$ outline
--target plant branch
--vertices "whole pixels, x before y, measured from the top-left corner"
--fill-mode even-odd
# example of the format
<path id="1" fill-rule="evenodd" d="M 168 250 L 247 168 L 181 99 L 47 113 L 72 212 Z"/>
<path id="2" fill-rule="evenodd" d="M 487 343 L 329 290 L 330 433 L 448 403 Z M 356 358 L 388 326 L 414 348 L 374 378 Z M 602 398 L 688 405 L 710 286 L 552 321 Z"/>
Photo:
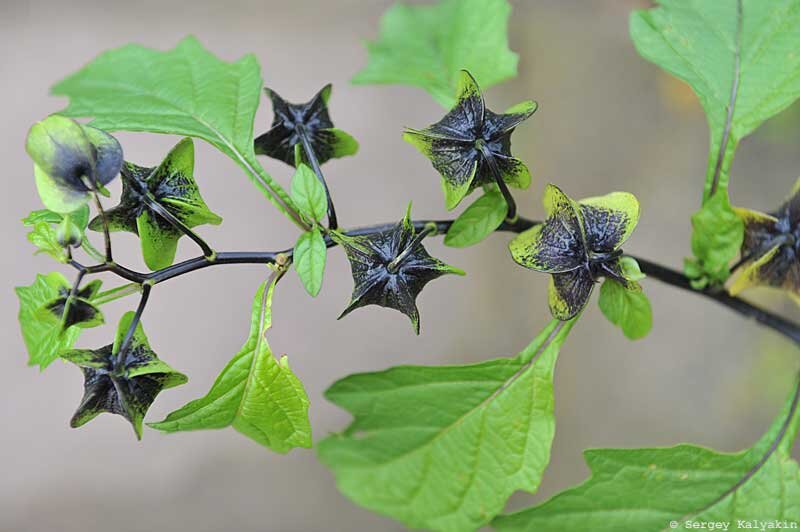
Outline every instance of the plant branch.
<path id="1" fill-rule="evenodd" d="M 300 123 L 294 128 L 301 141 L 304 152 L 310 164 L 318 179 L 322 185 L 326 195 L 328 223 L 330 231 L 338 228 L 338 222 L 331 194 L 328 187 L 315 152 L 305 129 Z"/>
<path id="2" fill-rule="evenodd" d="M 205 257 L 196 257 L 150 273 L 140 273 L 114 263 L 109 263 L 86 267 L 73 260 L 68 263 L 78 269 L 84 268 L 87 273 L 111 272 L 133 283 L 154 285 L 194 271 L 217 265 L 230 264 L 267 264 L 286 263 L 292 259 L 293 247 L 280 251 L 268 251 L 218 252 L 213 260 Z M 631 256 L 638 262 L 643 273 L 664 283 L 714 301 L 781 334 L 800 345 L 800 325 L 721 290 L 696 290 L 691 287 L 690 280 L 682 272 L 636 256 Z M 518 216 L 514 222 L 506 221 L 495 231 L 520 233 L 534 226 L 539 222 Z M 437 235 L 446 234 L 454 220 L 418 220 L 412 222 L 416 231 L 423 231 L 428 227 L 435 227 Z M 360 236 L 378 233 L 392 229 L 397 224 L 391 223 L 370 226 L 344 231 L 347 236 Z M 325 241 L 328 248 L 338 245 L 328 236 Z"/>

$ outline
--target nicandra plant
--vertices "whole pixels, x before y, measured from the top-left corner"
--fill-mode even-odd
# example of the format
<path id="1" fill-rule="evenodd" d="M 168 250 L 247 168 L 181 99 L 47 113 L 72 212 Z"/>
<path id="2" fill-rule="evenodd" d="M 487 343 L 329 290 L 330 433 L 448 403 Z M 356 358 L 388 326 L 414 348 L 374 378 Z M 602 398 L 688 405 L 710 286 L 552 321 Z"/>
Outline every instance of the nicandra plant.
<path id="1" fill-rule="evenodd" d="M 630 14 L 630 35 L 639 54 L 690 85 L 703 106 L 710 128 L 710 148 L 700 207 L 692 217 L 691 255 L 680 272 L 623 250 L 640 217 L 640 203 L 631 193 L 615 191 L 578 201 L 556 185 L 532 179 L 529 165 L 513 154 L 512 137 L 518 127 L 536 127 L 532 99 L 497 113 L 488 107 L 481 89 L 515 77 L 518 57 L 508 47 L 507 25 L 510 9 L 506 0 L 443 0 L 433 5 L 392 7 L 383 19 L 378 40 L 368 43 L 369 61 L 353 83 L 398 83 L 423 87 L 445 108 L 427 127 L 407 128 L 402 137 L 431 161 L 431 180 L 440 180 L 446 210 L 453 210 L 472 194 L 476 199 L 453 220 L 412 219 L 411 206 L 399 220 L 352 229 L 340 227 L 322 165 L 357 152 L 358 141 L 333 125 L 329 84 L 304 104 L 294 104 L 263 86 L 259 64 L 252 54 L 230 63 L 219 59 L 190 36 L 165 53 L 133 44 L 105 52 L 52 88 L 54 94 L 69 98 L 69 107 L 32 125 L 26 145 L 43 208 L 24 218 L 32 245 L 77 272 L 71 283 L 60 271 L 37 275 L 31 286 L 18 287 L 19 319 L 30 363 L 44 369 L 60 358 L 81 368 L 85 393 L 70 424 L 78 428 L 104 412 L 124 416 L 140 439 L 145 425 L 166 433 L 230 427 L 278 454 L 313 445 L 307 393 L 284 357 L 276 358 L 267 341 L 273 297 L 283 276 L 294 269 L 311 297 L 321 291 L 328 249 L 341 247 L 351 265 L 354 288 L 341 316 L 372 304 L 405 313 L 419 335 L 418 294 L 440 275 L 464 273 L 430 254 L 436 235 L 455 248 L 475 245 L 494 233 L 513 233 L 505 259 L 550 277 L 548 308 L 554 319 L 516 356 L 457 366 L 402 366 L 344 377 L 329 388 L 325 397 L 354 416 L 349 427 L 315 442 L 320 460 L 334 473 L 339 489 L 355 503 L 419 529 L 468 532 L 488 525 L 499 531 L 650 531 L 691 528 L 699 522 L 736 522 L 745 528 L 797 527 L 800 522 L 800 468 L 790 453 L 800 425 L 800 383 L 765 435 L 750 448 L 733 455 L 691 445 L 662 448 L 586 450 L 591 476 L 583 483 L 530 508 L 503 515 L 508 498 L 517 490 L 536 492 L 549 461 L 554 432 L 553 375 L 558 353 L 599 285 L 598 308 L 631 340 L 645 336 L 652 327 L 652 309 L 640 283 L 647 277 L 716 302 L 800 344 L 800 325 L 739 297 L 750 286 L 765 284 L 800 300 L 800 188 L 796 185 L 782 205 L 767 214 L 732 204 L 728 190 L 738 142 L 800 97 L 800 0 L 660 0 L 659 6 Z M 203 268 L 242 263 L 268 265 L 272 273 L 255 291 L 249 335 L 208 392 L 158 421 L 143 422 L 158 394 L 188 380 L 156 355 L 143 330 L 147 303 L 160 284 Z M 195 231 L 222 221 L 205 202 L 195 181 L 194 139 L 204 140 L 232 159 L 259 190 L 299 231 L 295 246 L 278 251 L 219 251 Z M 184 137 L 159 161 L 127 161 L 114 131 L 162 133 Z M 105 303 L 134 295 L 139 305 L 119 318 L 106 345 L 76 348 L 81 330 L 106 323 Z M 138 235 L 147 272 L 136 271 L 113 260 L 112 235 L 119 230 Z M 537 222 L 519 214 L 512 191 L 532 185 L 542 190 L 547 218 Z M 288 189 L 261 166 L 275 159 L 294 168 Z M 254 123 L 255 113 L 265 93 L 275 114 L 269 129 Z M 175 263 L 177 246 L 184 236 L 200 249 L 195 258 Z M 105 208 L 106 186 L 119 175 L 123 186 L 115 207 Z M 94 275 L 112 273 L 120 281 L 105 289 Z"/>

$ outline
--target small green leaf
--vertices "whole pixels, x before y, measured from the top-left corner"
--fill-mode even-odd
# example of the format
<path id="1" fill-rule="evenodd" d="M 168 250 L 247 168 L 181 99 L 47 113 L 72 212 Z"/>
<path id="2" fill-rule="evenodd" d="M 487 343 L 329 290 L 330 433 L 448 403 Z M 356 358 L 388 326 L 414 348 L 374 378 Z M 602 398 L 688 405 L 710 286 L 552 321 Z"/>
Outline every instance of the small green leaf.
<path id="1" fill-rule="evenodd" d="M 145 131 L 196 137 L 207 141 L 234 160 L 245 172 L 251 180 L 278 209 L 292 220 L 287 207 L 293 208 L 289 194 L 259 165 L 254 152 L 253 129 L 255 114 L 261 97 L 262 81 L 258 62 L 252 54 L 231 63 L 222 61 L 203 47 L 195 37 L 186 37 L 172 50 L 163 52 L 136 45 L 130 45 L 104 52 L 85 67 L 54 86 L 53 94 L 69 97 L 70 102 L 63 114 L 74 117 L 94 117 L 93 125 L 107 130 Z"/>
<path id="2" fill-rule="evenodd" d="M 38 249 L 36 253 L 47 253 L 59 262 L 65 263 L 68 258 L 64 249 L 58 240 L 55 225 L 62 223 L 64 215 L 45 209 L 33 211 L 26 217 L 21 220 L 26 227 L 32 227 L 32 231 L 28 233 L 27 238 Z M 80 230 L 82 238 L 88 223 L 89 213 L 88 205 L 84 205 L 80 208 L 69 214 L 70 219 Z"/>
<path id="3" fill-rule="evenodd" d="M 324 239 L 318 228 L 315 227 L 311 230 L 300 235 L 294 248 L 293 259 L 294 266 L 302 282 L 305 289 L 312 297 L 316 297 L 320 290 L 322 285 L 326 261 L 327 247 Z"/>
<path id="4" fill-rule="evenodd" d="M 484 89 L 517 75 L 518 56 L 508 48 L 508 21 L 511 9 L 507 0 L 443 0 L 435 5 L 415 6 L 397 3 L 382 16 L 379 40 L 367 44 L 369 55 L 369 63 L 351 81 L 357 84 L 402 84 L 419 86 L 428 92 L 444 107 L 449 108 L 454 104 L 455 87 L 461 69 L 470 70 Z"/>
<path id="5" fill-rule="evenodd" d="M 719 190 L 727 190 L 728 176 L 736 145 L 765 121 L 787 107 L 800 96 L 800 31 L 800 0 L 738 0 L 688 2 L 680 0 L 659 0 L 660 7 L 633 12 L 630 19 L 630 34 L 638 52 L 646 59 L 688 83 L 697 95 L 706 113 L 711 133 L 711 141 L 704 199 L 709 199 L 732 94 L 736 94 L 731 116 L 730 139 L 720 162 Z M 741 61 L 737 69 L 735 63 L 737 54 Z"/>
<path id="6" fill-rule="evenodd" d="M 423 366 L 402 366 L 375 373 L 352 375 L 335 383 L 325 394 L 328 399 L 353 414 L 354 420 L 344 432 L 330 436 L 318 444 L 319 458 L 333 470 L 340 490 L 357 504 L 400 521 L 409 527 L 441 531 L 477 530 L 505 507 L 508 496 L 518 490 L 536 492 L 548 462 L 555 428 L 553 388 L 553 372 L 559 350 L 574 322 L 552 321 L 517 357 L 496 359 L 473 365 L 437 367 Z"/>
<path id="7" fill-rule="evenodd" d="M 46 275 L 37 274 L 36 279 L 32 285 L 28 286 L 15 288 L 20 307 L 18 316 L 24 341 L 29 355 L 28 365 L 39 365 L 42 371 L 55 360 L 63 351 L 72 347 L 80 334 L 80 329 L 72 326 L 63 332 L 60 324 L 45 318 L 40 311 L 41 307 L 60 295 L 60 290 L 65 287 L 69 287 L 69 283 L 63 275 L 57 272 L 53 272 Z"/>
<path id="8" fill-rule="evenodd" d="M 503 223 L 508 211 L 508 207 L 501 193 L 495 189 L 487 192 L 467 208 L 454 222 L 448 231 L 444 241 L 446 245 L 454 247 L 465 247 L 477 244 L 487 237 Z"/>
<path id="9" fill-rule="evenodd" d="M 206 396 L 191 402 L 170 414 L 161 422 L 147 424 L 153 428 L 167 432 L 225 428 L 230 426 L 251 439 L 277 452 L 284 453 L 296 447 L 310 448 L 312 444 L 310 424 L 308 418 L 309 401 L 301 382 L 290 369 L 285 354 L 279 361 L 273 355 L 265 336 L 271 325 L 271 305 L 274 283 L 267 289 L 266 281 L 259 288 L 254 298 L 250 334 L 242 349 L 225 367 Z"/>
<path id="10" fill-rule="evenodd" d="M 29 242 L 38 248 L 36 254 L 41 253 L 45 253 L 49 255 L 59 262 L 64 263 L 68 262 L 68 257 L 63 247 L 59 242 L 56 233 L 56 229 L 46 222 L 38 222 L 33 227 L 32 231 L 28 233 L 27 238 Z"/>
<path id="11" fill-rule="evenodd" d="M 618 263 L 620 267 L 621 272 L 625 279 L 632 282 L 637 282 L 646 278 L 646 275 L 642 272 L 638 263 L 633 257 L 628 256 L 624 256 L 619 259 Z"/>
<path id="12" fill-rule="evenodd" d="M 327 197 L 323 186 L 313 171 L 306 164 L 299 164 L 291 182 L 291 197 L 297 206 L 304 215 L 315 222 L 319 222 L 324 219 L 327 211 Z"/>
<path id="13" fill-rule="evenodd" d="M 800 523 L 800 466 L 790 455 L 800 421 L 796 403 L 798 396 L 793 394 L 783 411 L 766 434 L 751 448 L 735 454 L 718 452 L 707 448 L 684 444 L 668 448 L 620 449 L 590 449 L 583 453 L 592 474 L 583 484 L 560 493 L 549 500 L 531 508 L 495 519 L 492 525 L 499 532 L 660 532 L 668 530 L 700 529 L 702 524 L 729 523 L 731 530 L 766 530 L 770 522 Z M 755 524 L 757 520 L 767 525 Z"/>
<path id="14" fill-rule="evenodd" d="M 620 327 L 626 337 L 632 340 L 643 338 L 647 335 L 652 327 L 652 312 L 650 303 L 646 295 L 640 290 L 631 290 L 612 279 L 606 279 L 601 286 L 598 303 L 602 312 L 610 322 Z"/>
<path id="15" fill-rule="evenodd" d="M 693 229 L 691 241 L 692 250 L 696 259 L 686 270 L 686 274 L 698 284 L 719 284 L 724 283 L 730 275 L 729 265 L 739 252 L 744 236 L 744 223 L 736 214 L 729 202 L 727 191 L 720 190 L 709 199 L 701 209 L 692 215 L 692 223 Z"/>

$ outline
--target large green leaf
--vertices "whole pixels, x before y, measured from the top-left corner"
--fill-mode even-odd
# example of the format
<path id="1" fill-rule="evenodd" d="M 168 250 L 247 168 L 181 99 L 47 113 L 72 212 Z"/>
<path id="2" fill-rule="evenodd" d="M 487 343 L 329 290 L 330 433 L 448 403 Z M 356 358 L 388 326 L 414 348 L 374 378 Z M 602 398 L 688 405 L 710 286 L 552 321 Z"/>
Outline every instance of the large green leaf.
<path id="1" fill-rule="evenodd" d="M 274 283 L 267 289 L 266 281 L 259 288 L 254 297 L 250 335 L 240 352 L 225 367 L 206 396 L 191 402 L 170 414 L 162 422 L 148 423 L 150 427 L 167 432 L 225 428 L 230 426 L 260 444 L 280 453 L 285 453 L 296 447 L 312 447 L 311 429 L 308 417 L 309 401 L 301 382 L 290 369 L 286 355 L 277 360 L 271 351 L 265 336 L 271 325 L 271 305 Z"/>
<path id="2" fill-rule="evenodd" d="M 62 332 L 61 324 L 42 315 L 41 307 L 61 295 L 62 288 L 71 286 L 61 273 L 55 272 L 46 275 L 37 274 L 36 279 L 32 285 L 15 288 L 20 307 L 18 316 L 24 341 L 29 355 L 28 365 L 39 365 L 42 370 L 58 358 L 61 352 L 72 347 L 80 334 L 80 329 L 76 327 L 70 327 Z"/>
<path id="3" fill-rule="evenodd" d="M 508 497 L 516 490 L 536 491 L 547 466 L 555 427 L 552 379 L 558 351 L 573 323 L 553 321 L 517 357 L 492 360 L 474 365 L 441 367 L 403 366 L 376 373 L 352 375 L 334 384 L 326 393 L 327 398 L 352 413 L 355 419 L 343 433 L 330 436 L 318 444 L 320 459 L 333 470 L 340 490 L 358 504 L 401 521 L 409 527 L 451 531 L 473 530 L 486 523 L 502 509 Z"/>
<path id="4" fill-rule="evenodd" d="M 730 523 L 730 530 L 749 528 L 762 529 L 760 525 L 756 527 L 741 525 L 739 521 L 752 524 L 752 520 L 800 522 L 800 469 L 797 462 L 791 459 L 791 450 L 800 422 L 797 407 L 798 394 L 795 393 L 771 428 L 757 444 L 748 450 L 733 454 L 717 452 L 706 448 L 686 444 L 668 448 L 587 450 L 584 455 L 593 475 L 582 484 L 559 494 L 544 503 L 529 509 L 496 519 L 493 524 L 500 532 L 642 532 L 698 528 L 701 523 Z"/>
<path id="5" fill-rule="evenodd" d="M 286 191 L 263 170 L 255 155 L 253 143 L 254 119 L 261 95 L 262 83 L 258 62 L 252 54 L 232 63 L 224 62 L 205 49 L 195 37 L 187 37 L 171 50 L 163 52 L 136 45 L 128 45 L 103 53 L 82 69 L 54 86 L 52 93 L 69 97 L 71 102 L 62 114 L 74 117 L 94 117 L 93 125 L 106 130 L 144 131 L 197 137 L 209 142 L 234 160 L 247 174 L 256 186 L 288 217 L 294 220 L 287 208 L 295 209 Z"/>
<path id="6" fill-rule="evenodd" d="M 765 121 L 787 107 L 800 96 L 800 0 L 657 0 L 661 7 L 633 12 L 630 22 L 630 33 L 638 52 L 645 58 L 688 83 L 697 95 L 706 113 L 711 133 L 711 142 L 704 198 L 710 197 L 712 180 L 715 174 L 729 111 L 729 104 L 734 103 L 730 115 L 730 139 L 722 154 L 719 170 L 719 188 L 726 188 L 733 155 L 738 142 Z"/>
<path id="7" fill-rule="evenodd" d="M 415 6 L 397 3 L 383 15 L 378 41 L 368 43 L 369 63 L 351 81 L 357 84 L 402 84 L 419 86 L 428 92 L 442 105 L 450 109 L 455 102 L 455 90 L 460 69 L 467 69 L 484 89 L 517 75 L 518 56 L 508 48 L 508 20 L 511 8 L 506 0 L 442 0 L 435 5 Z"/>

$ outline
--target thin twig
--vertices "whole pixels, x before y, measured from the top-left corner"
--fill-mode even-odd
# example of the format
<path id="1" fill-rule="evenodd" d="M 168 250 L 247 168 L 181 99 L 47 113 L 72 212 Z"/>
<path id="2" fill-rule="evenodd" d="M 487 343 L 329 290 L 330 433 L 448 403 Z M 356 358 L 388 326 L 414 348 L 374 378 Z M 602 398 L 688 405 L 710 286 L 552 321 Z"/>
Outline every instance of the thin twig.
<path id="1" fill-rule="evenodd" d="M 293 247 L 281 251 L 231 252 L 218 252 L 213 262 L 204 257 L 193 258 L 150 273 L 137 272 L 117 264 L 103 264 L 87 267 L 73 260 L 68 263 L 77 269 L 85 268 L 87 274 L 109 271 L 129 281 L 142 284 L 147 283 L 154 285 L 191 272 L 213 266 L 227 264 L 273 264 L 283 261 L 292 261 Z M 800 345 L 800 324 L 792 322 L 776 314 L 760 308 L 738 297 L 730 296 L 727 292 L 712 290 L 696 290 L 691 287 L 690 279 L 681 272 L 645 259 L 633 256 L 638 262 L 643 273 L 664 283 L 712 300 L 781 334 Z M 500 232 L 520 233 L 541 222 L 519 217 L 514 222 L 505 221 L 496 231 Z M 416 231 L 422 231 L 428 226 L 435 227 L 437 235 L 446 234 L 454 220 L 418 220 L 412 222 Z M 350 236 L 368 235 L 389 230 L 397 224 L 390 223 L 364 227 L 344 232 Z M 330 248 L 338 245 L 329 237 L 325 237 L 326 245 Z"/>

